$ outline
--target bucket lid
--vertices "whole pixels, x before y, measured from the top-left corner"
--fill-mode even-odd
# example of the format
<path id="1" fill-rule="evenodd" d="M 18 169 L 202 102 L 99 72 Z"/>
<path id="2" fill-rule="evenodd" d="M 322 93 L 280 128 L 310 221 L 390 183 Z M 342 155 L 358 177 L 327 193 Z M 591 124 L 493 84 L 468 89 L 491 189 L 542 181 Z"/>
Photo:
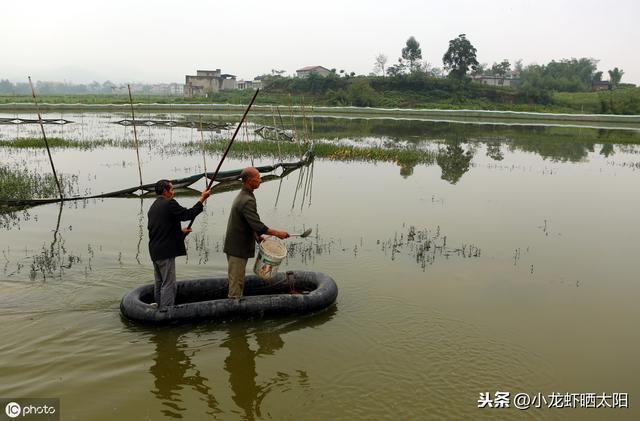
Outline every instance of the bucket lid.
<path id="1" fill-rule="evenodd" d="M 270 257 L 279 259 L 283 259 L 287 254 L 287 249 L 283 243 L 279 241 L 272 239 L 266 239 L 260 243 L 260 248 L 263 254 Z"/>

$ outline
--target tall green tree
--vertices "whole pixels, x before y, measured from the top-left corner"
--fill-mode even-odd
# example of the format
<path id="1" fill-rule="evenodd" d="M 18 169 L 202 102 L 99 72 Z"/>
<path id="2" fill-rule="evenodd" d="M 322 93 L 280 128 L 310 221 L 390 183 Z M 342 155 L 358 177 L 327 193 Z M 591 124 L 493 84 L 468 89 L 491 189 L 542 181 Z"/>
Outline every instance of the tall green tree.
<path id="1" fill-rule="evenodd" d="M 505 59 L 500 63 L 494 63 L 491 69 L 492 74 L 496 76 L 504 77 L 508 75 L 511 71 L 511 66 L 510 62 L 506 59 Z"/>
<path id="2" fill-rule="evenodd" d="M 481 63 L 476 66 L 476 67 L 471 73 L 472 76 L 481 76 L 483 75 L 490 70 L 487 63 Z"/>
<path id="3" fill-rule="evenodd" d="M 408 62 L 409 68 L 412 73 L 418 71 L 420 68 L 420 60 L 422 59 L 422 55 L 420 46 L 419 42 L 412 35 L 406 42 L 406 47 L 402 49 L 402 59 Z"/>
<path id="4" fill-rule="evenodd" d="M 584 91 L 582 92 L 590 91 L 593 81 L 596 76 L 597 64 L 597 60 L 590 58 L 583 58 L 577 59 L 574 58 L 570 59 L 563 59 L 559 61 L 554 60 L 545 65 L 529 65 L 520 72 L 520 76 L 522 84 L 521 87 L 528 85 L 533 88 L 548 91 L 577 92 Z"/>
<path id="5" fill-rule="evenodd" d="M 612 86 L 613 87 L 617 87 L 621 80 L 624 73 L 624 71 L 616 67 L 613 69 L 608 71 L 610 78 L 610 82 Z"/>
<path id="6" fill-rule="evenodd" d="M 396 77 L 405 73 L 406 65 L 402 58 L 398 58 L 398 64 L 390 66 L 387 69 L 387 74 L 392 77 Z"/>
<path id="7" fill-rule="evenodd" d="M 458 79 L 464 79 L 469 69 L 475 70 L 476 66 L 479 64 L 476 57 L 476 49 L 467 38 L 465 34 L 461 34 L 456 38 L 449 41 L 449 47 L 443 57 L 443 63 L 446 69 L 449 70 L 449 76 Z"/>

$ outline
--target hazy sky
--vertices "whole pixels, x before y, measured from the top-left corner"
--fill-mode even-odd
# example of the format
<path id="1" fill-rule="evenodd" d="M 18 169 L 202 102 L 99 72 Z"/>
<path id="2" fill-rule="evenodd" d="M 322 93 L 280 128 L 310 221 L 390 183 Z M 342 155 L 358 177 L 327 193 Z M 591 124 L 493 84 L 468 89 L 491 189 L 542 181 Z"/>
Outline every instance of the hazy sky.
<path id="1" fill-rule="evenodd" d="M 513 0 L 506 2 L 459 0 L 388 1 L 334 0 L 311 1 L 297 0 L 227 1 L 111 0 L 107 1 L 41 0 L 20 1 L 4 0 L 0 9 L 0 78 L 26 82 L 28 74 L 34 79 L 82 82 L 110 80 L 116 82 L 184 82 L 184 74 L 195 74 L 196 69 L 217 69 L 248 80 L 277 68 L 291 74 L 303 66 L 316 65 L 363 74 L 371 73 L 377 53 L 388 55 L 390 65 L 397 61 L 408 37 L 413 35 L 420 43 L 424 60 L 439 68 L 450 40 L 464 32 L 476 48 L 479 62 L 491 64 L 506 58 L 512 63 L 521 58 L 525 64 L 544 64 L 553 59 L 588 57 L 599 59 L 599 68 L 608 80 L 607 70 L 617 66 L 625 71 L 622 81 L 640 84 L 640 0 L 597 1 L 585 0 Z"/>

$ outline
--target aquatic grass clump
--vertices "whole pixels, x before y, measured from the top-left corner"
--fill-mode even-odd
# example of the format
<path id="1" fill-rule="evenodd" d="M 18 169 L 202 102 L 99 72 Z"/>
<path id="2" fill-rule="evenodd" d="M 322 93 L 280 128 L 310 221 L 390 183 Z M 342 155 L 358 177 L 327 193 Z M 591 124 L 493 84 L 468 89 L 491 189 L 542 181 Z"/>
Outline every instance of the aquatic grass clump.
<path id="1" fill-rule="evenodd" d="M 130 147 L 135 144 L 131 141 L 118 141 L 110 139 L 102 139 L 86 141 L 82 141 L 59 138 L 48 138 L 49 148 L 63 148 L 87 150 L 91 150 L 100 147 L 110 146 L 119 147 Z M 18 138 L 20 139 L 6 140 L 0 140 L 0 147 L 22 149 L 36 149 L 45 148 L 46 146 L 42 138 Z"/>
<path id="2" fill-rule="evenodd" d="M 41 174 L 34 170 L 30 170 L 20 167 L 16 164 L 12 167 L 0 164 L 0 212 L 6 211 L 8 206 L 3 200 L 18 200 L 42 198 L 51 198 L 59 195 L 55 179 L 52 174 L 48 173 Z M 79 188 L 79 179 L 78 175 L 61 173 L 59 176 L 60 185 L 64 196 L 70 196 L 78 194 Z"/>
<path id="3" fill-rule="evenodd" d="M 348 145 L 336 145 L 328 143 L 320 143 L 315 145 L 316 156 L 325 157 L 330 160 L 347 161 L 386 161 L 399 163 L 424 164 L 433 164 L 437 155 L 433 152 L 408 147 L 396 148 L 368 147 L 359 147 Z"/>
<path id="4" fill-rule="evenodd" d="M 3 199 L 30 199 L 38 197 L 53 197 L 58 195 L 57 186 L 52 174 L 40 174 L 34 171 L 30 171 L 24 168 L 12 167 L 0 164 L 0 201 Z"/>
<path id="5" fill-rule="evenodd" d="M 382 161 L 412 164 L 433 164 L 438 153 L 408 147 L 396 148 L 370 147 L 359 147 L 348 145 L 341 145 L 323 142 L 314 144 L 314 152 L 316 157 L 340 161 Z M 238 158 L 249 156 L 280 158 L 299 157 L 308 149 L 308 145 L 286 142 L 266 141 L 253 141 L 239 142 L 230 150 L 229 155 Z M 191 153 L 201 153 L 202 143 L 193 141 L 181 145 L 181 151 L 187 150 Z M 220 142 L 206 144 L 205 149 L 209 152 L 222 152 L 226 145 Z"/>

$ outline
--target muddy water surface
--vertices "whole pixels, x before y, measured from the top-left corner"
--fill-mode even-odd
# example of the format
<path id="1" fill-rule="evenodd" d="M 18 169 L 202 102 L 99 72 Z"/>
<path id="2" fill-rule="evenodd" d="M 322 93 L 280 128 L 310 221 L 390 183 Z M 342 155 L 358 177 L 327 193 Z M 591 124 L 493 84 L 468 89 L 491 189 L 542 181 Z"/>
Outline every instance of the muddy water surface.
<path id="1" fill-rule="evenodd" d="M 318 158 L 314 164 L 311 194 L 301 194 L 298 171 L 279 181 L 264 183 L 256 193 L 260 215 L 268 225 L 298 233 L 312 226 L 313 236 L 287 240 L 291 252 L 282 269 L 317 270 L 331 275 L 339 285 L 338 304 L 325 313 L 309 317 L 211 323 L 159 328 L 142 327 L 120 318 L 119 302 L 124 293 L 153 279 L 147 245 L 146 212 L 153 199 L 120 198 L 47 205 L 3 215 L 0 237 L 0 336 L 1 398 L 60 397 L 63 420 L 164 419 L 395 419 L 456 420 L 496 419 L 583 420 L 636 420 L 640 415 L 635 401 L 640 394 L 637 327 L 639 209 L 640 137 L 634 131 L 480 126 L 388 121 L 364 122 L 333 119 L 315 127 L 317 141 L 411 147 L 441 152 L 441 158 L 431 165 L 401 166 L 394 162 L 347 162 Z M 89 194 L 137 185 L 135 151 L 129 147 L 107 146 L 93 149 L 59 148 L 52 151 L 60 172 L 75 175 L 77 192 Z M 234 192 L 213 195 L 188 238 L 188 256 L 177 259 L 178 279 L 225 275 L 227 265 L 221 245 Z M 199 131 L 187 128 L 141 129 L 144 182 L 193 174 L 202 170 L 201 155 L 180 153 L 180 143 L 200 139 Z M 597 408 L 477 408 L 481 392 L 531 395 L 628 393 L 629 409 Z M 52 136 L 91 142 L 100 138 L 132 140 L 131 129 L 111 124 L 121 115 L 70 115 L 73 125 L 46 128 Z M 48 161 L 44 149 L 19 149 L 0 147 L 0 161 L 47 172 Z M 39 127 L 1 127 L 1 141 L 38 134 Z M 241 168 L 248 160 L 230 159 L 223 168 Z M 222 139 L 229 133 L 206 133 L 207 142 Z M 196 195 L 177 198 L 184 205 L 195 203 Z M 255 164 L 270 164 L 274 159 L 255 156 Z M 208 155 L 211 168 L 220 156 Z"/>

